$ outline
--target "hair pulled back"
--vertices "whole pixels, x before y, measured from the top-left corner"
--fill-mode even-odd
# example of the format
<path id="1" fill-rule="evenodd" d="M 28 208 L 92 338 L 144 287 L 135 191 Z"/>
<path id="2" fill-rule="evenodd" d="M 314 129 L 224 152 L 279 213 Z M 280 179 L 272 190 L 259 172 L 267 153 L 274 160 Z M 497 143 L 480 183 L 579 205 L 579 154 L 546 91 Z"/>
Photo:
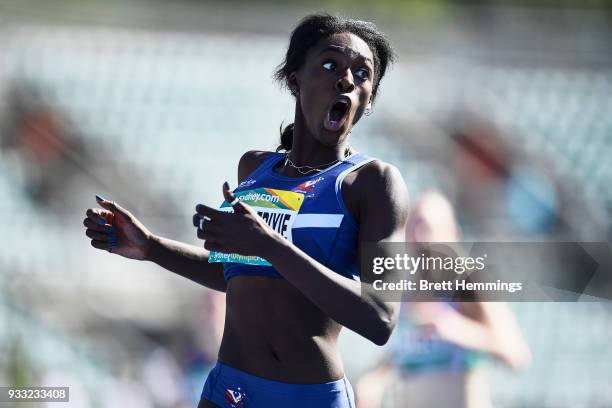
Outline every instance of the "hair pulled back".
<path id="1" fill-rule="evenodd" d="M 313 14 L 307 16 L 300 21 L 291 34 L 290 41 L 284 61 L 278 66 L 273 77 L 289 90 L 289 77 L 291 73 L 299 70 L 304 63 L 308 51 L 322 39 L 327 38 L 335 34 L 346 33 L 351 33 L 362 39 L 372 51 L 374 60 L 374 72 L 372 96 L 372 101 L 375 100 L 380 83 L 385 74 L 388 64 L 394 60 L 394 51 L 383 33 L 379 31 L 373 23 L 369 22 L 333 16 L 328 14 Z M 283 128 L 281 123 L 281 142 L 276 151 L 284 150 L 288 151 L 292 149 L 294 123 Z"/>

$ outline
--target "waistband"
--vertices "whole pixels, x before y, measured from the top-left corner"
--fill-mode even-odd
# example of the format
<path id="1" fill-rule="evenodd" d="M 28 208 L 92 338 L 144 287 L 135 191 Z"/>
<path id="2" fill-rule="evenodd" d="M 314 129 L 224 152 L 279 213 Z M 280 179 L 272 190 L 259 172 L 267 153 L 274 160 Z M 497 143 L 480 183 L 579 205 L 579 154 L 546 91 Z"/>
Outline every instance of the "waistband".
<path id="1" fill-rule="evenodd" d="M 288 383 L 270 380 L 253 375 L 225 364 L 218 360 L 213 370 L 218 372 L 219 376 L 224 377 L 231 377 L 234 381 L 238 380 L 240 382 L 247 383 L 256 387 L 261 390 L 266 390 L 278 394 L 288 394 L 295 395 L 304 394 L 310 396 L 320 394 L 326 394 L 341 391 L 346 391 L 350 386 L 346 376 L 338 380 L 324 383 L 306 384 L 302 384 Z"/>

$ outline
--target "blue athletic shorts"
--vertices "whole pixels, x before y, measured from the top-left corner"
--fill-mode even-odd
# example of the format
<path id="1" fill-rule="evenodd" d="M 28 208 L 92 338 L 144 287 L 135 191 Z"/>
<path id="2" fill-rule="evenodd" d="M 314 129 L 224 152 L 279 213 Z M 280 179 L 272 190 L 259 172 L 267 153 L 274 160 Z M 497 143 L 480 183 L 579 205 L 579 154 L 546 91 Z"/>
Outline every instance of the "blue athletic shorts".
<path id="1" fill-rule="evenodd" d="M 346 377 L 336 381 L 318 384 L 293 384 L 267 380 L 217 362 L 207 379 L 201 396 L 223 408 L 322 408 L 355 408 L 353 389 Z"/>

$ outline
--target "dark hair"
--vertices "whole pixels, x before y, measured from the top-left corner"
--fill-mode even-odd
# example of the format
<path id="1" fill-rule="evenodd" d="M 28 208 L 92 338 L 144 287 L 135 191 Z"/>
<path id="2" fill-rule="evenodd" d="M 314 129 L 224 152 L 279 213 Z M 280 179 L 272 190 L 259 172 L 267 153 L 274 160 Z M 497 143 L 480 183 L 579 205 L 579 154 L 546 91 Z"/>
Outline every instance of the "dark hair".
<path id="1" fill-rule="evenodd" d="M 341 33 L 351 33 L 361 38 L 371 49 L 374 59 L 374 78 L 372 94 L 372 102 L 375 98 L 381 80 L 385 74 L 388 64 L 393 61 L 395 54 L 389 42 L 373 23 L 369 22 L 333 16 L 328 14 L 315 14 L 304 17 L 292 32 L 284 62 L 278 66 L 273 77 L 289 89 L 289 75 L 298 70 L 304 64 L 307 52 L 320 40 Z M 294 124 L 289 124 L 283 131 L 281 123 L 281 144 L 276 150 L 290 150 L 292 146 Z"/>

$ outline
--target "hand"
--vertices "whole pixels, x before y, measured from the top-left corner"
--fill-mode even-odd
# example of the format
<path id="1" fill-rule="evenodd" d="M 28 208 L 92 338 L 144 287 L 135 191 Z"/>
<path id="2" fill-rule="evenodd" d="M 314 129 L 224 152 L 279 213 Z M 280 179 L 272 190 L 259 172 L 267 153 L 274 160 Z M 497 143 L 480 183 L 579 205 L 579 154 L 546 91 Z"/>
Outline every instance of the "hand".
<path id="1" fill-rule="evenodd" d="M 411 318 L 415 324 L 420 330 L 422 335 L 429 338 L 435 338 L 444 340 L 461 345 L 463 336 L 465 335 L 466 325 L 470 323 L 469 319 L 451 307 L 447 305 L 434 302 L 426 302 L 422 303 L 416 303 L 411 306 Z"/>
<path id="2" fill-rule="evenodd" d="M 148 248 L 152 235 L 145 226 L 128 211 L 124 209 L 115 203 L 96 196 L 97 203 L 104 208 L 101 209 L 97 208 L 91 208 L 86 211 L 87 218 L 84 221 L 87 236 L 92 239 L 91 244 L 94 248 L 105 250 L 131 259 L 144 260 L 148 258 Z"/>
<path id="3" fill-rule="evenodd" d="M 254 255 L 264 257 L 269 248 L 269 244 L 275 239 L 282 238 L 278 233 L 268 226 L 262 218 L 247 204 L 238 201 L 233 205 L 234 213 L 224 212 L 199 203 L 196 207 L 197 212 L 193 217 L 193 225 L 198 227 L 197 234 L 198 238 L 205 240 L 204 249 L 227 253 L 235 253 L 247 256 Z M 229 204 L 237 200 L 230 190 L 229 185 L 226 181 L 223 185 L 223 197 Z"/>

